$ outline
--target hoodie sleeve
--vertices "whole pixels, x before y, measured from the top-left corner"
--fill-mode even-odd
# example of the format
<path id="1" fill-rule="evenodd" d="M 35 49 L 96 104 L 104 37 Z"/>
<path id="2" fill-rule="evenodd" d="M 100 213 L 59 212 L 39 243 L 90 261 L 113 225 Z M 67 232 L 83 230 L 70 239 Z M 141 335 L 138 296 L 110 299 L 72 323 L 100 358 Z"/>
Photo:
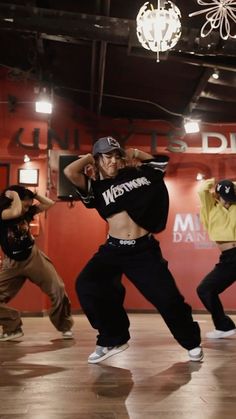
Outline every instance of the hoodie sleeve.
<path id="1" fill-rule="evenodd" d="M 169 157 L 165 155 L 154 155 L 152 159 L 146 160 L 142 162 L 141 166 L 144 170 L 148 169 L 152 174 L 155 179 L 163 179 L 164 176 L 166 172 L 169 159 Z"/>
<path id="2" fill-rule="evenodd" d="M 216 179 L 212 178 L 206 180 L 202 182 L 198 190 L 198 193 L 200 200 L 201 205 L 200 210 L 200 217 L 201 221 L 207 230 L 208 226 L 209 218 L 209 214 L 212 208 L 214 207 L 215 203 L 215 199 L 211 191 L 215 184 L 215 180 Z"/>

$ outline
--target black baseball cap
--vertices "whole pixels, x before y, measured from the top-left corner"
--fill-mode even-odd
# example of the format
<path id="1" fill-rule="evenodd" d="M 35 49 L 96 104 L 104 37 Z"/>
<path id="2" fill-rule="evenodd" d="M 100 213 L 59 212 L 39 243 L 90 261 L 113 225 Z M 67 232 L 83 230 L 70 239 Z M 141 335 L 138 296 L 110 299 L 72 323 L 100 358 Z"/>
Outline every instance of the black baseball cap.
<path id="1" fill-rule="evenodd" d="M 218 182 L 216 185 L 215 191 L 227 202 L 236 202 L 236 188 L 233 182 L 229 180 L 225 179 Z"/>
<path id="2" fill-rule="evenodd" d="M 108 137 L 103 137 L 99 139 L 94 143 L 92 151 L 93 156 L 94 156 L 98 154 L 105 154 L 115 150 L 119 152 L 123 156 L 125 156 L 125 152 L 123 148 L 122 148 L 117 140 L 110 136 L 106 136 Z"/>

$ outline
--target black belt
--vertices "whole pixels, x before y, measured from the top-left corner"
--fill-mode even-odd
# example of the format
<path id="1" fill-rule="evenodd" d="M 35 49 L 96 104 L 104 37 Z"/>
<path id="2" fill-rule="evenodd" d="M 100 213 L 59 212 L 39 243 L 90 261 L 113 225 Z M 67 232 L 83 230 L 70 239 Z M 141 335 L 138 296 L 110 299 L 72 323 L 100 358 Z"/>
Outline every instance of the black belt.
<path id="1" fill-rule="evenodd" d="M 121 239 L 115 238 L 109 235 L 108 235 L 106 244 L 113 246 L 120 247 L 126 246 L 129 247 L 133 247 L 138 245 L 151 239 L 152 235 L 152 234 L 149 233 L 137 239 Z"/>

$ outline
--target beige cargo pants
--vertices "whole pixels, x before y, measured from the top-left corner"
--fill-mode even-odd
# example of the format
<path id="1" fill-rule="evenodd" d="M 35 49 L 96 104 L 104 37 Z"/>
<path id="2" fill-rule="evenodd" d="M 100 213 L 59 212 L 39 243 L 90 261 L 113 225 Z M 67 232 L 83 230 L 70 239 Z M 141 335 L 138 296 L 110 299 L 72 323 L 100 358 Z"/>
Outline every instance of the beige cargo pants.
<path id="1" fill-rule="evenodd" d="M 71 305 L 65 290 L 64 284 L 62 280 L 59 276 L 49 258 L 34 244 L 31 255 L 26 260 L 20 261 L 16 261 L 7 257 L 4 257 L 0 274 L 0 325 L 3 329 L 3 333 L 13 332 L 22 325 L 21 315 L 19 311 L 6 305 L 19 291 L 27 279 L 39 287 L 49 298 L 51 302 L 51 307 L 49 313 L 50 320 L 57 330 L 63 332 L 71 329 L 73 322 L 71 315 Z"/>

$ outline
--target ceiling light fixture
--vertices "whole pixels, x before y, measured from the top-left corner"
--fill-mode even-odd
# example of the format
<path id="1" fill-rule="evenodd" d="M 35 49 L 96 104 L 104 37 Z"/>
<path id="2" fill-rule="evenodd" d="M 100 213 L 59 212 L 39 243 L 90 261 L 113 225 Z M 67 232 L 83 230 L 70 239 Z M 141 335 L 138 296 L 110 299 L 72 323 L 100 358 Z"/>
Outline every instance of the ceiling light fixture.
<path id="1" fill-rule="evenodd" d="M 147 2 L 143 4 L 139 11 L 136 19 L 137 27 L 137 36 L 139 41 L 144 48 L 153 51 L 157 53 L 157 62 L 159 62 L 159 53 L 172 48 L 176 45 L 181 35 L 181 21 L 180 23 L 181 14 L 179 8 L 172 2 L 168 0 L 157 0 L 157 8 L 155 9 L 151 3 Z"/>
<path id="2" fill-rule="evenodd" d="M 26 154 L 25 154 L 23 159 L 24 163 L 26 163 L 30 162 L 30 157 Z"/>
<path id="3" fill-rule="evenodd" d="M 200 181 L 204 179 L 205 177 L 206 176 L 202 173 L 197 173 L 196 178 L 197 181 Z"/>
<path id="4" fill-rule="evenodd" d="M 220 79 L 219 78 L 219 73 L 218 69 L 214 69 L 214 72 L 212 73 L 212 77 L 216 80 Z"/>
<path id="5" fill-rule="evenodd" d="M 201 27 L 201 37 L 205 37 L 209 35 L 213 31 L 211 30 L 219 29 L 220 35 L 223 40 L 227 40 L 229 38 L 236 38 L 236 35 L 231 35 L 230 19 L 236 24 L 236 4 L 235 0 L 212 0 L 210 1 L 196 0 L 199 5 L 207 6 L 207 9 L 200 10 L 189 14 L 189 17 L 191 17 L 205 13 L 206 13 L 206 20 L 205 24 Z"/>
<path id="6" fill-rule="evenodd" d="M 46 87 L 42 88 L 37 99 L 35 103 L 35 108 L 36 112 L 50 114 L 52 113 L 52 101 L 50 96 L 52 96 L 47 93 Z"/>
<path id="7" fill-rule="evenodd" d="M 200 130 L 199 121 L 190 119 L 189 118 L 185 118 L 184 121 L 184 127 L 186 134 L 194 133 L 198 133 Z"/>

